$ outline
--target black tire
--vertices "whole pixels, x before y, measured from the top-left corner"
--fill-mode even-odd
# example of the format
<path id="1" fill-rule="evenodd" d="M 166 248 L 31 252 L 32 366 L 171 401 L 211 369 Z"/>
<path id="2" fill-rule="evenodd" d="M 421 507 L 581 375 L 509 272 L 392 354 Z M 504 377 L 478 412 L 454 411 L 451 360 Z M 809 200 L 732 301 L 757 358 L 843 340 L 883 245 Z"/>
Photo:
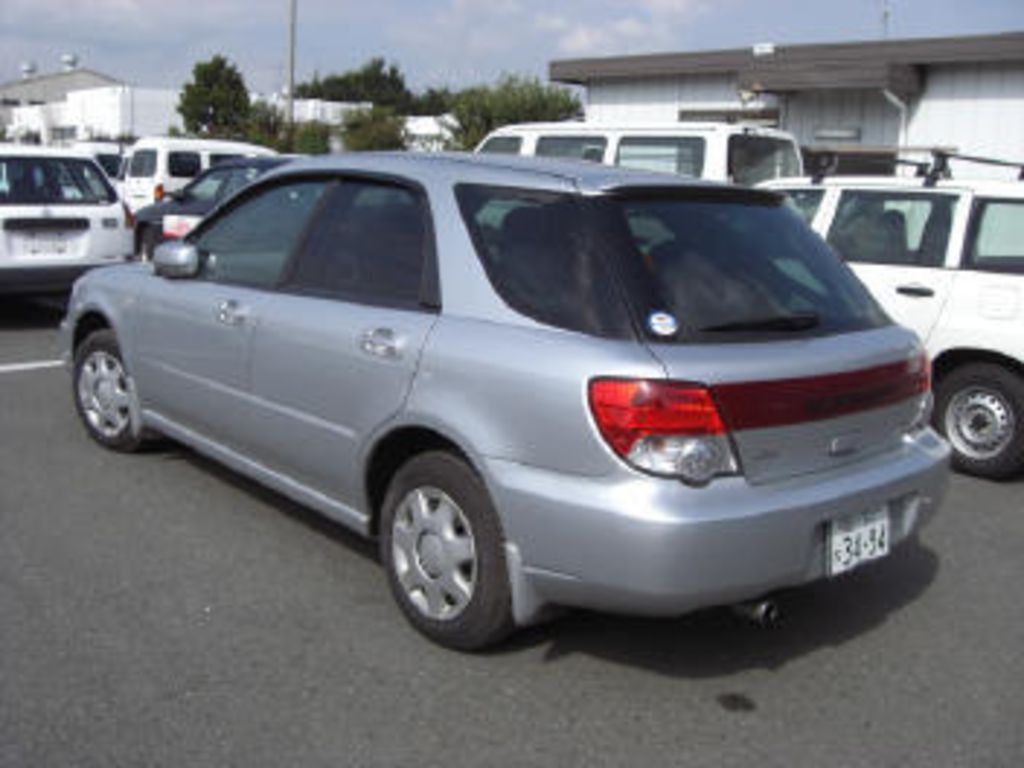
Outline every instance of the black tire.
<path id="1" fill-rule="evenodd" d="M 933 423 L 937 430 L 949 440 L 953 448 L 953 465 L 959 472 L 989 479 L 1005 479 L 1019 474 L 1024 468 L 1024 379 L 1005 367 L 992 363 L 972 363 L 956 368 L 937 382 L 935 390 L 936 404 Z M 978 425 L 1001 423 L 1010 433 L 1008 439 L 986 443 L 979 439 L 972 439 L 971 420 L 966 417 L 967 412 L 975 413 Z M 965 410 L 964 404 L 972 406 L 973 410 Z"/>
<path id="2" fill-rule="evenodd" d="M 150 225 L 145 225 L 141 230 L 139 256 L 144 261 L 152 261 L 156 247 L 160 244 L 161 238 L 161 232 L 156 226 Z"/>
<path id="3" fill-rule="evenodd" d="M 77 413 L 90 437 L 105 448 L 121 452 L 133 452 L 139 450 L 144 442 L 142 431 L 135 422 L 138 417 L 137 409 L 130 406 L 134 394 L 130 391 L 131 384 L 127 376 L 115 334 L 109 328 L 92 332 L 75 350 L 72 383 L 72 393 Z"/>
<path id="4" fill-rule="evenodd" d="M 422 634 L 442 646 L 463 651 L 479 650 L 499 642 L 512 631 L 511 594 L 504 550 L 504 538 L 496 511 L 480 478 L 465 462 L 451 453 L 436 451 L 417 455 L 400 468 L 391 481 L 383 504 L 380 526 L 380 554 L 394 598 L 410 623 Z M 468 522 L 468 534 L 474 546 L 475 560 L 472 570 L 473 582 L 471 595 L 458 614 L 450 618 L 432 618 L 419 606 L 401 583 L 399 562 L 403 557 L 394 544 L 395 521 L 399 515 L 407 515 L 403 503 L 416 490 L 444 493 Z M 423 557 L 417 555 L 416 566 L 421 579 L 432 579 L 421 565 Z M 421 549 L 426 534 L 419 534 L 417 549 Z"/>

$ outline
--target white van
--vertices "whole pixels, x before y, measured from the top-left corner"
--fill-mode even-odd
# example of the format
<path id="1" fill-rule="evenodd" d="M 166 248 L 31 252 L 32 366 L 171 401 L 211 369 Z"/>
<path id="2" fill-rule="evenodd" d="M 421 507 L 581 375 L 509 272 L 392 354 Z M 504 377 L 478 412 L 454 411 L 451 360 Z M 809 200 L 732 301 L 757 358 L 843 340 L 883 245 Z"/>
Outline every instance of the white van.
<path id="1" fill-rule="evenodd" d="M 153 137 L 138 140 L 131 148 L 131 158 L 124 183 L 123 197 L 131 212 L 163 199 L 169 194 L 182 188 L 203 170 L 226 159 L 277 154 L 272 149 L 242 142 L 185 138 Z"/>
<path id="2" fill-rule="evenodd" d="M 73 150 L 91 155 L 99 164 L 109 179 L 116 179 L 122 160 L 122 146 L 119 142 L 107 141 L 74 141 L 71 146 Z"/>
<path id="3" fill-rule="evenodd" d="M 626 125 L 572 122 L 509 125 L 493 131 L 476 147 L 476 152 L 580 159 L 650 171 L 660 171 L 707 179 L 749 185 L 777 178 L 802 175 L 801 155 L 794 137 L 786 132 L 754 125 L 710 122 L 696 122 L 669 124 Z"/>

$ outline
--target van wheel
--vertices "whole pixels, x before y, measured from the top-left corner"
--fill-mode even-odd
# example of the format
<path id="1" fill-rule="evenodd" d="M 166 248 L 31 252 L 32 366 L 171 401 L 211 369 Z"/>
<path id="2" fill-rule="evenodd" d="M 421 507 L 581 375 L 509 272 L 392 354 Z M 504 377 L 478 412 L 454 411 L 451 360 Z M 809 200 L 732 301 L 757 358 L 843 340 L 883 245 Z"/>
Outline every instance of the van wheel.
<path id="1" fill-rule="evenodd" d="M 442 646 L 460 650 L 478 650 L 502 640 L 512 629 L 511 598 L 504 552 L 504 539 L 496 512 L 482 481 L 464 461 L 447 452 L 428 452 L 411 459 L 393 477 L 382 508 L 380 552 L 393 596 L 408 620 L 418 631 Z"/>
<path id="2" fill-rule="evenodd" d="M 936 388 L 935 426 L 950 442 L 954 450 L 953 466 L 964 473 L 991 479 L 1003 479 L 1019 473 L 1024 467 L 1024 379 L 1003 367 L 989 363 L 974 363 L 957 368 L 938 382 Z"/>
<path id="3" fill-rule="evenodd" d="M 139 449 L 143 442 L 141 425 L 137 423 L 139 411 L 133 385 L 125 369 L 114 331 L 104 329 L 93 332 L 75 349 L 73 370 L 74 396 L 76 409 L 90 437 L 104 447 L 121 452 L 131 452 Z"/>

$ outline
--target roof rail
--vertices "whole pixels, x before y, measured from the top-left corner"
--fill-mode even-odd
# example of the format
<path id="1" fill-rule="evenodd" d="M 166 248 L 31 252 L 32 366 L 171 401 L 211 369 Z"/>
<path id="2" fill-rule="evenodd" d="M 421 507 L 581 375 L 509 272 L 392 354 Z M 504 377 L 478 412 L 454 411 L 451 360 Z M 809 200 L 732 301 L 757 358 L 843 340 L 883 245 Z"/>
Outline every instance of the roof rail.
<path id="1" fill-rule="evenodd" d="M 1024 162 L 1014 161 L 971 155 L 967 155 L 940 149 L 932 149 L 933 163 L 926 176 L 925 186 L 933 186 L 939 178 L 951 178 L 951 173 L 949 167 L 949 159 L 955 159 L 960 161 L 990 165 L 999 167 L 1014 168 L 1018 170 L 1018 180 L 1024 181 Z"/>

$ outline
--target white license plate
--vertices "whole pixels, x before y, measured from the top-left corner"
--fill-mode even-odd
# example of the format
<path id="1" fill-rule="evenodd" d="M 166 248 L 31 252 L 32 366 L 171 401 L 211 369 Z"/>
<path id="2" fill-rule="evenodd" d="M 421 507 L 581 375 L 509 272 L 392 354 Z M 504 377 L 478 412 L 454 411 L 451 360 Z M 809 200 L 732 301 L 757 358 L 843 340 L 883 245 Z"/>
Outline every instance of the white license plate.
<path id="1" fill-rule="evenodd" d="M 31 234 L 21 240 L 21 251 L 26 255 L 61 255 L 66 253 L 68 248 L 68 242 L 61 234 Z"/>
<path id="2" fill-rule="evenodd" d="M 850 570 L 865 562 L 886 556 L 890 552 L 889 517 L 886 509 L 838 518 L 829 523 L 827 539 L 828 547 L 828 572 L 832 577 Z"/>

